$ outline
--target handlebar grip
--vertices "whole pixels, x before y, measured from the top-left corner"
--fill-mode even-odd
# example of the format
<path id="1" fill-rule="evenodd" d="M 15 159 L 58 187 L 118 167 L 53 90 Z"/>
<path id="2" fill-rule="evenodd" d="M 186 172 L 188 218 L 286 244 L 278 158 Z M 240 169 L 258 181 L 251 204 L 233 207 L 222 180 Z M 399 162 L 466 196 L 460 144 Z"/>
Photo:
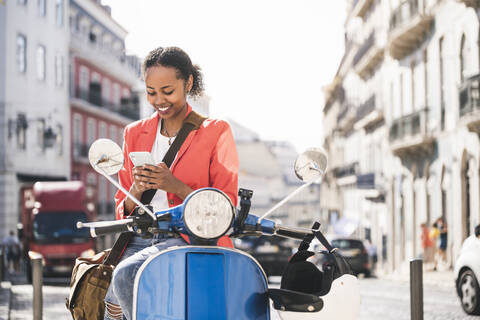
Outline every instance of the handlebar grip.
<path id="1" fill-rule="evenodd" d="M 122 225 L 114 225 L 110 226 L 94 227 L 90 227 L 90 234 L 93 238 L 104 235 L 108 234 L 125 232 L 129 231 L 133 231 L 132 227 L 126 224 Z"/>
<path id="2" fill-rule="evenodd" d="M 80 221 L 77 222 L 77 229 L 86 228 L 90 228 L 90 234 L 93 238 L 104 235 L 114 233 L 118 233 L 128 231 L 133 231 L 132 226 L 133 219 L 129 218 L 131 219 L 126 219 L 114 221 L 89 222 L 84 223 Z"/>

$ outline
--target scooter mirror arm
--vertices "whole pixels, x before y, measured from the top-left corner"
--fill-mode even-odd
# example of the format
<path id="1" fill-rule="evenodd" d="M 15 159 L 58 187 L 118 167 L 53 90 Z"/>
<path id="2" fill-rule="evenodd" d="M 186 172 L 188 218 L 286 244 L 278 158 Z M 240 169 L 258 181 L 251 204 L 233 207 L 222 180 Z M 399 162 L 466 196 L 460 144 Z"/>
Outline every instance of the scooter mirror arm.
<path id="1" fill-rule="evenodd" d="M 147 207 L 143 204 L 130 193 L 116 181 L 104 171 L 105 170 L 97 165 L 99 164 L 94 165 L 98 172 L 99 172 L 108 180 L 115 186 L 123 192 L 129 198 L 137 205 L 150 215 L 151 218 L 156 220 L 156 215 Z M 101 158 L 99 162 L 102 160 Z"/>
<path id="2" fill-rule="evenodd" d="M 309 182 L 302 185 L 278 203 L 272 208 L 263 215 L 259 220 L 259 222 L 260 222 L 280 207 L 287 202 L 293 197 L 306 188 L 312 184 L 320 181 L 322 179 L 320 178 L 317 179 Z"/>

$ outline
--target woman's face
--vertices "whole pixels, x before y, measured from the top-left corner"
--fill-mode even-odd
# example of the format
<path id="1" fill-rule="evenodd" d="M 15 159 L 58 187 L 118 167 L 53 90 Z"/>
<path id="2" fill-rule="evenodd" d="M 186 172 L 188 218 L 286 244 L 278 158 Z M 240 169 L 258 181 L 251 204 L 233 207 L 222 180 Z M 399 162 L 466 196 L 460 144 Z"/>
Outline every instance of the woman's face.
<path id="1" fill-rule="evenodd" d="M 177 78 L 177 71 L 174 67 L 154 66 L 147 69 L 145 73 L 145 78 L 147 97 L 149 103 L 153 106 L 160 116 L 161 118 L 166 119 L 174 117 L 178 115 L 183 111 L 186 104 L 186 92 L 191 89 L 193 82 L 192 75 L 185 86 L 185 82 L 182 78 Z"/>

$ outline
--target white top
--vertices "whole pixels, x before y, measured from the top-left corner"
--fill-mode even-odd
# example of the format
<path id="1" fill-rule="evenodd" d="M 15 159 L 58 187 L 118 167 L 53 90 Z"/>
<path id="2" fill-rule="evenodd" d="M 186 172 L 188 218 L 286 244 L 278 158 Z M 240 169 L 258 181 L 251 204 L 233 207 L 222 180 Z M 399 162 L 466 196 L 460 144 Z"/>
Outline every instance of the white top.
<path id="1" fill-rule="evenodd" d="M 151 154 L 156 165 L 162 162 L 163 158 L 170 147 L 169 142 L 169 138 L 162 135 L 161 132 L 161 125 L 162 121 L 158 122 L 156 138 L 152 147 Z M 168 203 L 167 194 L 166 192 L 158 188 L 151 202 L 154 212 L 165 209 L 169 207 Z M 175 138 L 170 138 L 172 144 Z"/>

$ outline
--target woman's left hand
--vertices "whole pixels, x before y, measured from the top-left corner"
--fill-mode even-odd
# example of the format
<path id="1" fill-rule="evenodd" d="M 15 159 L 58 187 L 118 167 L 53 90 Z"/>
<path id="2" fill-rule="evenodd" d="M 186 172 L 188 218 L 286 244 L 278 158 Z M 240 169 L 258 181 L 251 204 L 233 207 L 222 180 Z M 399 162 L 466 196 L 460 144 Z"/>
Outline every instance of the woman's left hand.
<path id="1" fill-rule="evenodd" d="M 166 191 L 166 192 L 175 194 L 182 199 L 185 199 L 193 190 L 181 181 L 175 177 L 167 166 L 163 162 L 157 165 L 144 165 L 144 166 L 135 168 L 134 173 L 135 177 L 141 184 L 148 185 L 149 188 L 154 189 L 160 189 Z"/>

